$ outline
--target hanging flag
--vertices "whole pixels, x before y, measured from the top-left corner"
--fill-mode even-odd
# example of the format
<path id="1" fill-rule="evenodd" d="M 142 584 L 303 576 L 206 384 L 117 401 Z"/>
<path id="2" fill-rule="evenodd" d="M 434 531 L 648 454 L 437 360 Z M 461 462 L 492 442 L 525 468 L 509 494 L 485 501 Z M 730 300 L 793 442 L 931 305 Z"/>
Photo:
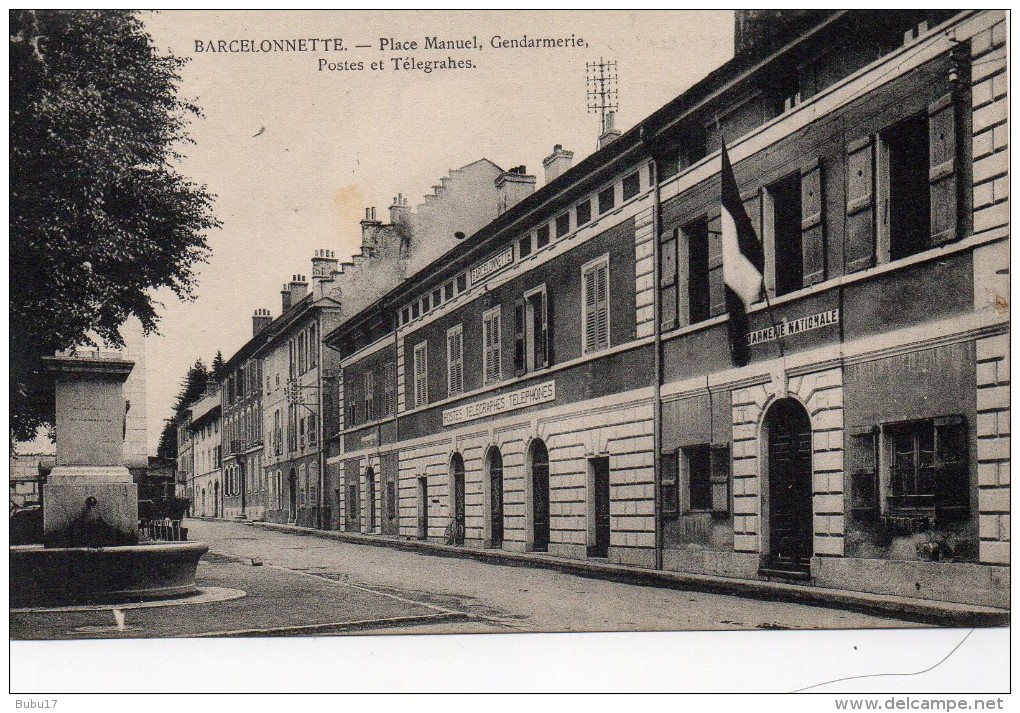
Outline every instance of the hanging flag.
<path id="1" fill-rule="evenodd" d="M 729 340 L 732 361 L 739 366 L 746 364 L 749 359 L 747 311 L 761 298 L 764 285 L 764 257 L 760 241 L 744 208 L 726 149 L 724 141 L 721 148 L 721 230 L 723 273 L 728 314 Z"/>

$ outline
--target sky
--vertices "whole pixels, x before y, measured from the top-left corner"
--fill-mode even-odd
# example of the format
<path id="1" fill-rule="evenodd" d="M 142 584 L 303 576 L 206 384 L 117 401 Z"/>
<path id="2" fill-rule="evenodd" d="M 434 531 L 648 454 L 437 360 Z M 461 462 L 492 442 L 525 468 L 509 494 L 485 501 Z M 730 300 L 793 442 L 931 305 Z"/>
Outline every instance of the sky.
<path id="1" fill-rule="evenodd" d="M 180 302 L 171 293 L 160 293 L 161 332 L 146 341 L 148 443 L 152 454 L 188 366 L 200 357 L 208 365 L 218 349 L 227 358 L 251 336 L 251 314 L 259 307 L 280 315 L 280 288 L 294 274 L 309 274 L 312 251 L 327 247 L 343 258 L 357 251 L 365 207 L 375 206 L 381 217 L 398 191 L 415 207 L 447 171 L 486 157 L 505 169 L 522 164 L 543 183 L 541 162 L 557 143 L 574 152 L 575 165 L 595 150 L 600 126 L 598 115 L 587 110 L 586 63 L 602 59 L 617 61 L 618 97 L 617 127 L 625 131 L 732 57 L 733 14 L 729 11 L 619 12 L 520 12 L 166 11 L 142 15 L 157 48 L 190 60 L 182 72 L 181 97 L 200 105 L 204 116 L 192 122 L 179 171 L 215 195 L 214 212 L 223 227 L 209 234 L 210 260 L 200 267 L 193 301 Z M 209 52 L 209 42 L 299 38 L 340 38 L 346 51 L 267 52 Z M 394 70 L 391 58 L 442 59 L 471 60 L 475 68 L 431 72 Z M 490 38 L 573 38 L 579 46 L 548 49 L 495 49 Z M 425 38 L 477 39 L 482 49 L 424 50 Z M 364 62 L 364 71 L 320 69 L 322 62 Z M 381 41 L 418 43 L 416 49 L 380 50 Z"/>

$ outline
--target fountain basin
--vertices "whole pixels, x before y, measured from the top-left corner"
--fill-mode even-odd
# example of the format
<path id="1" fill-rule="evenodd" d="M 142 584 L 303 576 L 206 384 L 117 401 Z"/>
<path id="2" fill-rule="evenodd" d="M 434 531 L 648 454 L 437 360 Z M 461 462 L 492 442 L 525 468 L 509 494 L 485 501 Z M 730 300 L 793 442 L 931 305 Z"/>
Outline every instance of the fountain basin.
<path id="1" fill-rule="evenodd" d="M 38 545 L 10 546 L 10 595 L 12 607 L 89 603 L 115 603 L 185 596 L 197 592 L 195 578 L 198 561 L 208 550 L 208 545 L 200 542 L 157 542 L 144 544 L 96 548 L 45 548 Z"/>

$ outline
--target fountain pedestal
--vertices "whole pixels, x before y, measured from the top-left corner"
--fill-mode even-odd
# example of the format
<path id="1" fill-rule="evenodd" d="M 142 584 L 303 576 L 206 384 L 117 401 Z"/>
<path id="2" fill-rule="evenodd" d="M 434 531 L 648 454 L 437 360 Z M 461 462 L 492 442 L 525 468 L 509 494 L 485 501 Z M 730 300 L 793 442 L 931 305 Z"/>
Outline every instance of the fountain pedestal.
<path id="1" fill-rule="evenodd" d="M 56 412 L 56 463 L 43 489 L 43 519 L 44 543 L 47 547 L 102 546 L 135 544 L 138 540 L 137 529 L 138 516 L 137 487 L 124 463 L 123 449 L 126 407 L 123 395 L 123 385 L 133 367 L 133 361 L 98 355 L 94 356 L 45 358 L 48 369 L 55 374 Z"/>
<path id="2" fill-rule="evenodd" d="M 15 606 L 42 606 L 77 603 L 104 603 L 184 596 L 196 592 L 195 577 L 198 561 L 209 549 L 201 542 L 159 542 L 139 544 L 137 487 L 124 463 L 125 414 L 124 383 L 134 364 L 113 353 L 76 356 L 59 356 L 45 359 L 49 370 L 55 373 L 56 413 L 56 464 L 43 488 L 43 545 L 10 547 L 11 603 Z"/>

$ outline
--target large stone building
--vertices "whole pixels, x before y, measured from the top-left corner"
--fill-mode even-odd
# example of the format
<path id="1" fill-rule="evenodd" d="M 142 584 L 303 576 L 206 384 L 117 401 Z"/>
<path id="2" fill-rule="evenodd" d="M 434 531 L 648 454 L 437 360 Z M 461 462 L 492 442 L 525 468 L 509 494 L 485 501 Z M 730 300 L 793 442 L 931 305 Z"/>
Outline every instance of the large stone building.
<path id="1" fill-rule="evenodd" d="M 336 500 L 332 525 L 359 531 L 747 579 L 766 578 L 876 593 L 1005 606 L 1009 597 L 1008 240 L 1005 14 L 997 11 L 806 11 L 769 17 L 738 14 L 741 47 L 732 60 L 577 165 L 559 146 L 546 161 L 547 184 L 459 242 L 324 336 L 341 360 L 337 400 L 344 426 L 330 448 L 325 486 Z M 743 202 L 765 252 L 765 298 L 748 314 L 746 365 L 733 364 L 723 275 L 720 203 L 720 147 L 725 139 Z"/>
<path id="2" fill-rule="evenodd" d="M 221 423 L 222 401 L 216 381 L 210 381 L 204 394 L 188 407 L 189 418 L 189 445 L 193 470 L 189 480 L 187 492 L 191 502 L 190 511 L 193 516 L 208 517 L 218 517 L 223 511 L 221 466 L 222 462 Z"/>

